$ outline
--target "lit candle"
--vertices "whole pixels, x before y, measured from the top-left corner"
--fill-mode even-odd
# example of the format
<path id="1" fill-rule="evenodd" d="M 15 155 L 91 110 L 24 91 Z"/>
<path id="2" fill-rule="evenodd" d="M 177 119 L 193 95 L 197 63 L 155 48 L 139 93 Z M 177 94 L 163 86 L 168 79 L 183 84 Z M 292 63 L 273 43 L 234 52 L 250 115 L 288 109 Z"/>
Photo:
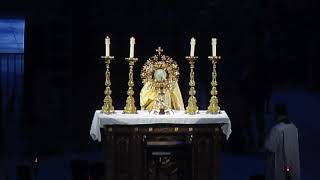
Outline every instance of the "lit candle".
<path id="1" fill-rule="evenodd" d="M 110 38 L 107 36 L 105 39 L 105 53 L 107 54 L 105 54 L 107 57 L 110 56 Z"/>
<path id="2" fill-rule="evenodd" d="M 216 51 L 217 39 L 216 38 L 212 38 L 212 56 L 215 57 L 216 55 Z"/>
<path id="3" fill-rule="evenodd" d="M 196 39 L 195 38 L 191 38 L 190 43 L 191 47 L 190 52 L 190 56 L 193 57 L 194 55 L 195 49 Z"/>
<path id="4" fill-rule="evenodd" d="M 132 37 L 130 39 L 130 54 L 129 58 L 134 58 L 134 49 L 135 39 L 136 38 Z"/>

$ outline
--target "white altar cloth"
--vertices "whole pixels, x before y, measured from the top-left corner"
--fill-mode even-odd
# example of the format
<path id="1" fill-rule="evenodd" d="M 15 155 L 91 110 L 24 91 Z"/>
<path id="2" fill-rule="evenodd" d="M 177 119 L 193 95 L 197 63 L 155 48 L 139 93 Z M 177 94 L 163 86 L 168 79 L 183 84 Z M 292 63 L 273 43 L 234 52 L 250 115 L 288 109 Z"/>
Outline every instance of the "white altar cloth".
<path id="1" fill-rule="evenodd" d="M 193 115 L 185 114 L 185 111 L 174 111 L 174 115 L 157 115 L 151 114 L 147 111 L 140 111 L 136 114 L 122 114 L 123 110 L 118 110 L 113 114 L 109 114 L 109 115 L 101 113 L 101 111 L 97 110 L 94 115 L 91 126 L 90 133 L 93 140 L 97 140 L 101 143 L 101 135 L 100 128 L 103 128 L 104 125 L 136 125 L 159 124 L 223 124 L 221 128 L 223 133 L 225 134 L 227 139 L 228 139 L 232 131 L 231 128 L 231 123 L 229 118 L 225 111 L 223 111 L 219 114 L 207 114 L 205 110 L 200 110 L 198 114 Z"/>

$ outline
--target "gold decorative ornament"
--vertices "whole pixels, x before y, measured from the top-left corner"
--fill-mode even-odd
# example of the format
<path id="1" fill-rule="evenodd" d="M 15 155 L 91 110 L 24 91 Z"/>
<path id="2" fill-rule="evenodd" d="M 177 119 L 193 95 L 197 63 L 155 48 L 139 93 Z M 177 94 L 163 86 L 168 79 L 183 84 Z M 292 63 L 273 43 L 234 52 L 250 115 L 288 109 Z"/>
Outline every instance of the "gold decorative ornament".
<path id="1" fill-rule="evenodd" d="M 105 81 L 105 85 L 106 87 L 104 92 L 105 96 L 104 101 L 104 105 L 102 106 L 102 110 L 101 112 L 106 114 L 110 114 L 115 112 L 112 103 L 111 93 L 112 93 L 110 86 L 111 86 L 110 75 L 109 66 L 111 62 L 114 58 L 113 56 L 103 56 L 100 58 L 104 59 L 106 65 L 106 69 L 105 76 L 106 77 Z"/>
<path id="2" fill-rule="evenodd" d="M 170 89 L 173 89 L 179 77 L 179 68 L 177 64 L 173 59 L 168 56 L 162 55 L 163 50 L 159 46 L 157 50 L 156 50 L 158 54 L 151 57 L 150 57 L 144 65 L 141 72 L 141 76 L 143 84 L 150 82 L 152 88 L 154 89 L 162 87 Z M 156 76 L 159 75 L 160 79 Z M 160 76 L 164 77 L 162 78 L 162 80 Z M 165 78 L 164 76 L 165 73 Z"/>
<path id="3" fill-rule="evenodd" d="M 129 64 L 129 74 L 128 87 L 127 94 L 128 96 L 126 100 L 126 106 L 124 108 L 124 112 L 122 113 L 129 114 L 135 114 L 137 113 L 137 109 L 135 105 L 135 101 L 133 96 L 134 94 L 133 85 L 134 87 L 133 74 L 133 69 L 134 63 L 139 59 L 137 58 L 126 58 L 126 59 Z"/>
<path id="4" fill-rule="evenodd" d="M 211 61 L 213 66 L 212 75 L 212 79 L 211 84 L 212 88 L 210 92 L 211 95 L 210 104 L 208 107 L 207 113 L 214 114 L 220 113 L 220 108 L 218 104 L 219 102 L 217 96 L 218 93 L 217 88 L 217 78 L 216 65 L 218 61 L 218 59 L 222 59 L 221 58 L 220 56 L 208 56 L 209 60 Z"/>
<path id="5" fill-rule="evenodd" d="M 158 46 L 157 54 L 149 58 L 143 67 L 141 71 L 141 75 L 142 81 L 144 85 L 149 84 L 149 90 L 157 92 L 153 105 L 152 110 L 155 114 L 171 114 L 171 108 L 168 102 L 166 102 L 165 97 L 166 92 L 173 90 L 177 84 L 179 75 L 179 68 L 177 64 L 173 59 L 168 56 L 162 55 L 163 50 Z"/>
<path id="6" fill-rule="evenodd" d="M 187 56 L 186 58 L 188 61 L 190 65 L 190 76 L 189 87 L 190 85 L 189 94 L 188 105 L 185 112 L 187 114 L 193 115 L 199 113 L 197 104 L 197 100 L 195 96 L 196 94 L 195 86 L 194 73 L 194 67 L 195 61 L 196 61 L 198 57 L 196 56 Z"/>

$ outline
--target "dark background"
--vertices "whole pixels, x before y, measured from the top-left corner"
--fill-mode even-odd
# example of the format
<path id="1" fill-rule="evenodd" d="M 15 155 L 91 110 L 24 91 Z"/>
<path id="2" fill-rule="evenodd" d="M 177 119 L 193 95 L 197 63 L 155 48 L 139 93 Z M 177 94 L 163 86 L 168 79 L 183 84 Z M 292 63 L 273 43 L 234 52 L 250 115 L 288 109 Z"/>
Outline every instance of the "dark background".
<path id="1" fill-rule="evenodd" d="M 125 107 L 128 71 L 128 66 L 124 59 L 129 56 L 129 37 L 136 37 L 135 54 L 139 59 L 135 67 L 135 93 L 136 105 L 139 106 L 139 92 L 141 88 L 140 70 L 144 62 L 155 53 L 155 49 L 160 46 L 164 49 L 164 53 L 175 59 L 179 63 L 181 75 L 179 83 L 186 106 L 188 95 L 189 66 L 184 57 L 189 54 L 190 38 L 195 37 L 197 41 L 195 54 L 200 57 L 196 65 L 196 89 L 200 109 L 206 109 L 210 97 L 211 65 L 207 58 L 211 53 L 211 38 L 215 36 L 218 40 L 217 52 L 222 58 L 218 65 L 218 88 L 221 108 L 227 111 L 233 124 L 234 137 L 229 144 L 237 144 L 228 150 L 242 150 L 242 140 L 236 138 L 243 126 L 248 113 L 257 111 L 254 108 L 265 104 L 273 91 L 280 88 L 293 88 L 298 87 L 314 92 L 320 91 L 320 81 L 318 49 L 319 37 L 317 10 L 318 1 L 286 0 L 246 0 L 242 1 L 230 0 L 175 1 L 169 0 L 128 0 L 108 1 L 104 0 L 70 2 L 59 0 L 40 1 L 2 0 L 0 6 L 0 17 L 25 17 L 25 61 L 24 84 L 24 103 L 22 111 L 22 122 L 16 130 L 22 132 L 24 148 L 23 157 L 31 159 L 35 156 L 46 157 L 59 154 L 100 151 L 100 145 L 92 141 L 89 135 L 89 131 L 94 111 L 101 108 L 103 99 L 105 66 L 100 56 L 104 55 L 104 39 L 107 34 L 111 39 L 111 53 L 115 58 L 111 65 L 112 96 L 116 110 Z M 3 145 L 2 152 L 8 150 L 0 136 Z"/>

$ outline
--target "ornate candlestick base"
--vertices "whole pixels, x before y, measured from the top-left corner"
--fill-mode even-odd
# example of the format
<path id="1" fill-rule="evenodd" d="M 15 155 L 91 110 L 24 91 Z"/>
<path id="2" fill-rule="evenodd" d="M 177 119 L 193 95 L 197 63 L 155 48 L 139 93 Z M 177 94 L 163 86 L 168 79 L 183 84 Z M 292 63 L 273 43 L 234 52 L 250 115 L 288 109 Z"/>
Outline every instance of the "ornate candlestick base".
<path id="1" fill-rule="evenodd" d="M 106 65 L 106 69 L 105 76 L 106 77 L 105 84 L 106 87 L 104 92 L 105 96 L 104 101 L 104 105 L 102 106 L 102 110 L 101 112 L 106 114 L 110 114 L 115 112 L 112 103 L 111 93 L 112 93 L 110 86 L 111 86 L 110 75 L 109 66 L 111 62 L 114 58 L 113 56 L 103 56 L 100 58 L 104 59 Z"/>
<path id="2" fill-rule="evenodd" d="M 126 107 L 125 105 L 123 113 L 128 114 L 135 114 L 137 113 L 137 109 L 135 105 L 135 101 L 133 96 L 134 94 L 133 85 L 134 87 L 133 74 L 133 69 L 134 63 L 139 59 L 135 58 L 126 58 L 129 64 L 129 76 L 128 87 L 127 94 L 128 96 L 126 100 Z"/>
<path id="3" fill-rule="evenodd" d="M 210 94 L 211 94 L 210 105 L 208 107 L 207 113 L 214 114 L 220 113 L 220 108 L 218 104 L 219 100 L 218 102 L 217 93 L 218 95 L 217 86 L 217 82 L 216 78 L 217 78 L 216 68 L 216 64 L 219 58 L 220 59 L 222 58 L 219 56 L 209 56 L 208 59 L 212 61 L 213 68 L 212 73 L 212 79 L 211 84 L 212 88 Z"/>
<path id="4" fill-rule="evenodd" d="M 194 67 L 195 61 L 196 61 L 198 57 L 194 56 L 188 56 L 185 58 L 189 61 L 190 67 L 190 79 L 189 84 L 190 88 L 189 93 L 188 105 L 185 112 L 187 114 L 191 114 L 191 115 L 199 113 L 197 103 L 196 96 L 195 98 L 196 92 L 195 88 L 194 71 Z"/>

